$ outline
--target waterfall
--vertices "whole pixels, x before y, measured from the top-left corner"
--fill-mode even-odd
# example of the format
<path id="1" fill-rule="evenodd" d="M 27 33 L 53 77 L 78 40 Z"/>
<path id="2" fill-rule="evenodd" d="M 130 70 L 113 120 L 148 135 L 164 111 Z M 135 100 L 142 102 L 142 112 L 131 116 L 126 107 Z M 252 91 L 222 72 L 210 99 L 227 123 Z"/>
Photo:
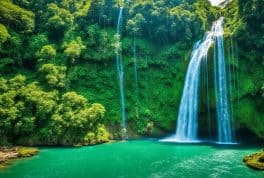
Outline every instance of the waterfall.
<path id="1" fill-rule="evenodd" d="M 202 60 L 207 60 L 207 54 L 209 49 L 213 42 L 213 38 L 215 26 L 215 22 L 210 32 L 206 34 L 204 40 L 195 44 L 191 56 L 190 63 L 189 63 L 185 80 L 183 92 L 180 105 L 177 124 L 175 139 L 179 141 L 196 141 L 198 132 L 198 100 L 199 92 L 198 94 L 201 66 Z"/>
<path id="2" fill-rule="evenodd" d="M 216 33 L 215 34 L 214 38 L 215 42 L 214 51 L 214 67 L 215 73 L 214 71 L 215 83 L 216 100 L 217 106 L 217 112 L 218 134 L 218 142 L 223 143 L 231 143 L 233 139 L 232 138 L 232 132 L 230 118 L 229 108 L 229 104 L 227 94 L 227 86 L 225 58 L 224 48 L 223 35 L 224 31 L 223 30 L 223 17 L 221 17 L 217 22 L 215 28 Z"/>
<path id="3" fill-rule="evenodd" d="M 180 104 L 177 123 L 176 134 L 168 139 L 164 139 L 164 141 L 192 142 L 196 142 L 198 133 L 198 107 L 199 89 L 199 85 L 201 66 L 203 60 L 207 60 L 207 54 L 211 45 L 213 44 L 215 26 L 215 22 L 210 32 L 207 33 L 202 41 L 196 42 L 193 49 L 187 71 L 186 77 L 185 79 L 183 92 Z"/>
<path id="4" fill-rule="evenodd" d="M 212 138 L 211 129 L 211 121 L 210 104 L 209 87 L 209 81 L 208 66 L 208 62 L 207 57 L 206 55 L 205 60 L 202 61 L 203 69 L 203 74 L 202 79 L 203 77 L 203 82 L 206 94 L 205 98 L 206 102 L 206 106 L 207 106 L 206 110 L 207 114 L 208 130 L 210 140 Z"/>
<path id="5" fill-rule="evenodd" d="M 119 16 L 118 15 L 117 32 L 117 42 L 118 40 L 116 47 L 116 64 L 118 73 L 120 89 L 120 97 L 121 107 L 122 123 L 122 127 L 124 132 L 126 132 L 126 116 L 125 105 L 124 88 L 124 75 L 123 68 L 122 55 L 120 51 L 121 46 L 120 39 L 120 27 L 123 11 L 123 7 L 120 7 Z"/>
<path id="6" fill-rule="evenodd" d="M 232 132 L 229 113 L 229 107 L 227 94 L 225 60 L 224 52 L 223 33 L 223 17 L 221 17 L 215 22 L 214 22 L 210 31 L 206 33 L 204 39 L 195 43 L 193 49 L 188 67 L 184 84 L 183 92 L 180 104 L 179 110 L 176 130 L 176 134 L 173 136 L 163 140 L 164 141 L 192 142 L 196 142 L 198 134 L 198 107 L 200 75 L 202 66 L 202 62 L 204 62 L 206 73 L 205 75 L 207 75 L 205 80 L 207 95 L 207 102 L 209 102 L 208 90 L 208 80 L 207 65 L 208 53 L 209 49 L 214 42 L 214 76 L 216 97 L 217 107 L 218 141 L 220 143 L 232 143 Z"/>
<path id="7" fill-rule="evenodd" d="M 229 3 L 233 0 L 208 0 L 211 4 L 213 6 L 217 6 L 223 8 Z"/>
<path id="8" fill-rule="evenodd" d="M 208 0 L 211 4 L 213 6 L 218 6 L 222 3 L 226 1 L 227 0 Z"/>

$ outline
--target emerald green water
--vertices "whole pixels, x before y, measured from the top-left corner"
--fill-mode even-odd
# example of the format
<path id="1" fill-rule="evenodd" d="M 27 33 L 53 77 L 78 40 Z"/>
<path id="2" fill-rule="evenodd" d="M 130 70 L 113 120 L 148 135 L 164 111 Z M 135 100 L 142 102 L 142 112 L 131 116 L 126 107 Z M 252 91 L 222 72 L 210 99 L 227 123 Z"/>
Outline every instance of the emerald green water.
<path id="1" fill-rule="evenodd" d="M 191 177 L 198 178 L 215 177 L 228 178 L 237 177 L 252 178 L 260 178 L 264 177 L 264 172 L 251 170 L 242 163 L 243 156 L 258 150 L 260 148 L 246 148 L 241 146 L 229 147 L 220 147 L 215 145 L 195 144 L 176 144 L 162 143 L 154 140 L 132 141 L 118 142 L 96 146 L 77 148 L 40 148 L 40 154 L 32 158 L 16 161 L 8 168 L 0 171 L 0 178 L 60 178 L 86 178 L 91 177 L 95 178 L 108 177 L 112 178 L 125 177 L 133 178 L 140 177 L 168 178 L 173 177 Z"/>

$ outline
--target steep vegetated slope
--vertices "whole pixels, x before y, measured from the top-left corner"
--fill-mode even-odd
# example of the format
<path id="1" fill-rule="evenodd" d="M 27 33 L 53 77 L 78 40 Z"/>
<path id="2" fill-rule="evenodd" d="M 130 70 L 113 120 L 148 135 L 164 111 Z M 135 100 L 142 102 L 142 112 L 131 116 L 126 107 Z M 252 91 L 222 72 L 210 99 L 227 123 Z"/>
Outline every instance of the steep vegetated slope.
<path id="1" fill-rule="evenodd" d="M 119 7 L 124 5 L 124 14 L 121 27 L 121 37 L 124 66 L 126 108 L 129 134 L 134 136 L 147 134 L 158 135 L 174 132 L 187 64 L 194 42 L 202 38 L 204 34 L 211 26 L 212 22 L 221 15 L 225 15 L 226 48 L 238 48 L 238 62 L 230 59 L 231 67 L 238 71 L 237 90 L 232 91 L 232 98 L 234 109 L 234 118 L 237 128 L 249 129 L 259 137 L 264 138 L 263 109 L 263 59 L 262 52 L 264 40 L 263 35 L 263 1 L 256 1 L 234 0 L 224 9 L 219 9 L 211 6 L 209 2 L 202 0 L 195 1 L 191 0 L 129 1 L 125 3 L 112 0 L 47 0 L 43 1 L 33 0 L 1 0 L 0 5 L 0 134 L 2 144 L 94 144 L 108 141 L 108 137 L 113 138 L 118 138 L 122 137 L 118 78 L 115 63 L 115 49 L 118 43 L 115 33 Z M 138 77 L 138 98 L 134 76 L 134 57 L 133 50 L 134 44 L 136 50 Z M 213 99 L 210 108 L 213 112 L 215 105 Z M 206 115 L 202 107 L 201 116 Z"/>

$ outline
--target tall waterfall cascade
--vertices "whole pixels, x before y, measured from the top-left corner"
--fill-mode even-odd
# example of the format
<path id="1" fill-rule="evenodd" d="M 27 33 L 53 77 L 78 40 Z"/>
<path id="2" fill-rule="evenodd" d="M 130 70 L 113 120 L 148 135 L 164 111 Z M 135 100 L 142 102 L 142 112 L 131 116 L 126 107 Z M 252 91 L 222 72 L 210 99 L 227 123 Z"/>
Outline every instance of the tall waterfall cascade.
<path id="1" fill-rule="evenodd" d="M 214 76 L 215 86 L 217 115 L 218 129 L 218 141 L 221 143 L 232 143 L 233 139 L 232 138 L 232 131 L 230 118 L 229 107 L 229 102 L 227 94 L 228 94 L 227 87 L 226 71 L 225 58 L 224 45 L 223 32 L 224 34 L 223 25 L 223 17 L 221 17 L 217 22 L 215 27 L 215 31 L 217 32 L 214 37 L 215 44 L 214 51 Z"/>
<path id="2" fill-rule="evenodd" d="M 119 82 L 120 92 L 120 98 L 121 108 L 122 124 L 122 128 L 125 133 L 126 131 L 126 117 L 125 104 L 124 87 L 124 76 L 123 65 L 121 49 L 120 36 L 120 28 L 123 12 L 123 7 L 120 7 L 119 15 L 118 17 L 117 30 L 116 34 L 117 42 L 115 46 L 116 48 L 116 65 L 118 73 Z"/>
<path id="3" fill-rule="evenodd" d="M 206 34 L 204 40 L 195 44 L 193 50 L 187 72 L 185 80 L 183 92 L 182 96 L 179 110 L 177 127 L 175 136 L 176 140 L 183 141 L 192 142 L 197 140 L 198 128 L 198 112 L 199 82 L 200 78 L 201 66 L 203 60 L 207 60 L 207 54 L 211 45 L 212 45 L 214 41 L 214 37 L 217 32 L 215 30 L 219 20 L 214 23 L 212 27 L 210 32 Z"/>
<path id="4" fill-rule="evenodd" d="M 209 49 L 214 43 L 214 75 L 215 87 L 217 111 L 218 137 L 218 143 L 232 143 L 232 130 L 229 112 L 229 107 L 227 93 L 226 78 L 225 59 L 223 37 L 224 32 L 223 29 L 223 16 L 216 21 L 213 24 L 210 31 L 206 33 L 204 39 L 195 43 L 191 56 L 186 75 L 184 85 L 183 92 L 180 104 L 179 110 L 176 130 L 176 134 L 169 138 L 163 139 L 163 141 L 186 142 L 199 142 L 198 137 L 198 105 L 200 82 L 200 76 L 202 65 L 203 63 L 207 63 Z"/>

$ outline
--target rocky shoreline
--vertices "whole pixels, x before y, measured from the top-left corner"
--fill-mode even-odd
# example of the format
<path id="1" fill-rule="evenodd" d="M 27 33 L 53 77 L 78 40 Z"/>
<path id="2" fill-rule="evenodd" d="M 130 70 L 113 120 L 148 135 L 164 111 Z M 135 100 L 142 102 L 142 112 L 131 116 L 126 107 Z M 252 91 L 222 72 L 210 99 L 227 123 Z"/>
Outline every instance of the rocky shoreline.
<path id="1" fill-rule="evenodd" d="M 2 166 L 9 160 L 18 158 L 22 158 L 29 157 L 33 156 L 37 154 L 39 150 L 37 148 L 31 147 L 0 147 L 0 166 Z"/>
<path id="2" fill-rule="evenodd" d="M 260 170 L 264 170 L 264 149 L 260 152 L 254 153 L 250 155 L 244 157 L 243 162 L 249 167 L 253 169 Z"/>

